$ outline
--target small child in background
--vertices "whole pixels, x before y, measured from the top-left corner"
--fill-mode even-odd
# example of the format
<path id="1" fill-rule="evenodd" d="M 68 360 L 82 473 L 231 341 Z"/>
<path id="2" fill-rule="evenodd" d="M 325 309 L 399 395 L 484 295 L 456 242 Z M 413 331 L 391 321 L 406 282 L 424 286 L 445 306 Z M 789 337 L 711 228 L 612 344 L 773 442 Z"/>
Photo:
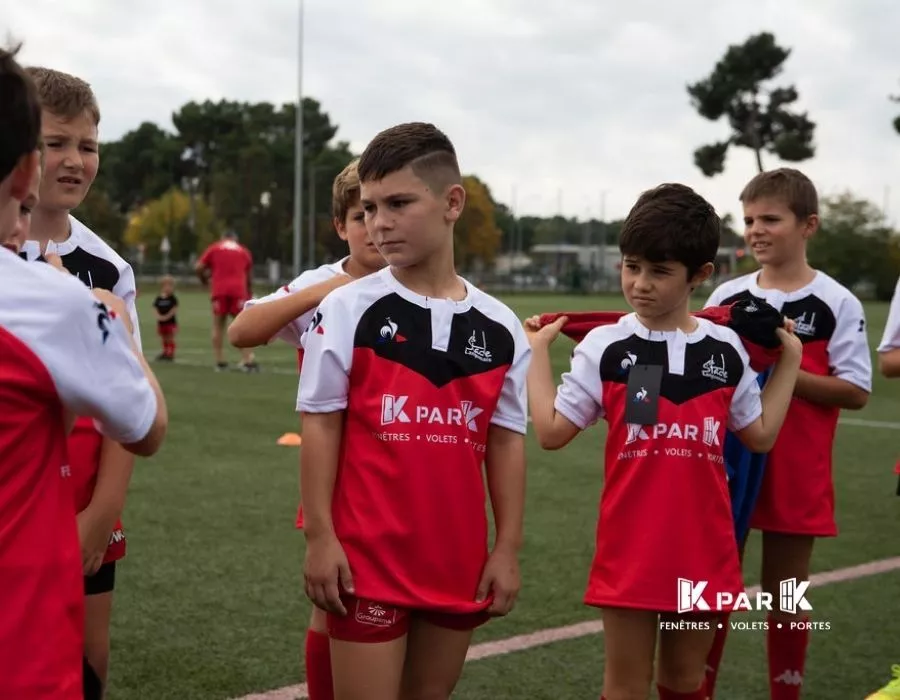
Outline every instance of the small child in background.
<path id="1" fill-rule="evenodd" d="M 160 294 L 155 298 L 153 304 L 157 317 L 157 328 L 162 344 L 162 352 L 156 359 L 160 361 L 174 361 L 175 355 L 175 336 L 177 332 L 177 321 L 176 316 L 178 301 L 174 293 L 175 281 L 171 275 L 167 275 L 162 278 Z"/>

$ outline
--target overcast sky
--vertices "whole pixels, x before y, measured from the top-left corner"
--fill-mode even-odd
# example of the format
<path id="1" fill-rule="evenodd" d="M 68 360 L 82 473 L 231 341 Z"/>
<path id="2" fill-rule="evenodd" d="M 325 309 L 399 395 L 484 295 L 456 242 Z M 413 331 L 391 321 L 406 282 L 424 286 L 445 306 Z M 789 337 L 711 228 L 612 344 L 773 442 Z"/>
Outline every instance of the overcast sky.
<path id="1" fill-rule="evenodd" d="M 692 109 L 684 85 L 706 76 L 727 47 L 759 31 L 772 31 L 781 44 L 794 49 L 778 82 L 795 84 L 816 127 L 817 157 L 801 165 L 826 195 L 849 189 L 881 206 L 887 194 L 889 218 L 900 223 L 900 138 L 891 125 L 900 110 L 887 96 L 900 90 L 900 56 L 896 44 L 900 7 L 898 0 L 558 0 L 453 0 L 305 0 L 302 90 L 320 101 L 339 128 L 337 138 L 350 141 L 357 153 L 377 131 L 401 121 L 432 120 L 455 141 L 463 170 L 486 179 L 496 199 L 516 206 L 520 214 L 599 216 L 604 202 L 606 218 L 623 217 L 640 191 L 665 181 L 681 181 L 698 189 L 723 212 L 739 213 L 737 194 L 756 168 L 750 151 L 731 151 L 724 176 L 705 179 L 692 163 L 693 149 L 727 134 L 726 125 L 701 119 Z M 114 139 L 148 119 L 172 130 L 170 114 L 187 101 L 210 99 L 286 102 L 297 99 L 298 0 L 258 0 L 236 3 L 213 0 L 0 0 L 3 27 L 25 43 L 22 61 L 73 72 L 93 84 L 102 109 L 101 139 Z M 766 168 L 779 165 L 769 156 Z"/>

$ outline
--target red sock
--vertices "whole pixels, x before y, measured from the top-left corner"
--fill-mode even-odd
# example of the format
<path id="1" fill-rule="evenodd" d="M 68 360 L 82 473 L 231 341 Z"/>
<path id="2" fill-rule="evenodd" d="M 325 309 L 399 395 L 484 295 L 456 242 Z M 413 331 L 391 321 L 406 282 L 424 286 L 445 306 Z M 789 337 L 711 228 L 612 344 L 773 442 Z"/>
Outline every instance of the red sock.
<path id="1" fill-rule="evenodd" d="M 705 682 L 702 687 L 695 691 L 685 693 L 681 693 L 670 690 L 660 685 L 657 685 L 659 700 L 707 700 L 707 694 Z"/>
<path id="2" fill-rule="evenodd" d="M 721 628 L 717 628 L 713 644 L 707 658 L 706 669 L 706 690 L 709 700 L 713 700 L 716 680 L 723 655 L 724 649 L 729 628 L 729 614 L 723 614 L 717 623 L 722 625 Z"/>
<path id="3" fill-rule="evenodd" d="M 308 629 L 306 637 L 305 654 L 306 676 L 309 700 L 334 700 L 330 653 L 330 642 L 327 634 Z"/>
<path id="4" fill-rule="evenodd" d="M 771 700 L 800 700 L 809 634 L 805 624 L 809 618 L 803 618 L 799 627 L 792 628 L 788 622 L 779 622 L 770 615 L 768 619 L 767 644 L 770 693 Z"/>

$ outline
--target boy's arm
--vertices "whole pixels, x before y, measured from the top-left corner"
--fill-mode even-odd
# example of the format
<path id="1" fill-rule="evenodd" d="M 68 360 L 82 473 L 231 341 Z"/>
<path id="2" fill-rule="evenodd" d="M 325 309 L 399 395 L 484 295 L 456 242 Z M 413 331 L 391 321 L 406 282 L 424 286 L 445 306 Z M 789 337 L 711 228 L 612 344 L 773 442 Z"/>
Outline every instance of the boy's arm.
<path id="1" fill-rule="evenodd" d="M 304 532 L 307 542 L 305 573 L 307 594 L 317 607 L 339 614 L 347 614 L 340 598 L 340 584 L 348 593 L 353 591 L 352 577 L 346 557 L 334 530 L 331 512 L 340 451 L 343 438 L 344 414 L 348 404 L 349 376 L 352 360 L 354 325 L 350 311 L 332 298 L 321 305 L 314 323 L 317 331 L 308 335 L 301 373 L 296 409 L 303 415 L 302 436 L 304 447 L 301 452 L 300 469 L 301 500 L 304 513 Z"/>
<path id="2" fill-rule="evenodd" d="M 490 595 L 494 596 L 488 611 L 494 615 L 507 615 L 513 607 L 520 588 L 518 553 L 522 545 L 525 497 L 526 465 L 524 437 L 527 431 L 527 415 L 526 380 L 532 354 L 527 337 L 521 325 L 513 321 L 512 329 L 514 350 L 511 364 L 505 375 L 497 405 L 490 422 L 486 439 L 485 463 L 488 489 L 494 514 L 495 536 L 493 549 L 482 573 L 476 596 L 477 603 L 483 601 Z"/>
<path id="3" fill-rule="evenodd" d="M 549 346 L 558 335 L 568 317 L 562 317 L 541 329 L 539 317 L 533 317 L 525 321 L 525 330 L 528 335 L 533 355 L 528 374 L 528 400 L 535 432 L 543 449 L 554 450 L 565 446 L 581 431 L 597 420 L 599 416 L 602 397 L 602 386 L 599 368 L 599 360 L 586 339 L 576 347 L 572 357 L 571 370 L 563 375 L 563 383 L 557 392 L 553 377 L 549 350 Z"/>
<path id="4" fill-rule="evenodd" d="M 100 459 L 96 482 L 90 503 L 78 516 L 78 526 L 85 575 L 93 575 L 101 567 L 108 545 L 110 536 L 123 511 L 135 460 L 134 456 L 113 440 L 104 437 L 101 449 Z"/>
<path id="5" fill-rule="evenodd" d="M 526 467 L 524 434 L 493 424 L 488 429 L 485 460 L 488 486 L 495 523 L 495 542 L 489 559 L 485 566 L 477 591 L 476 601 L 481 602 L 493 594 L 493 600 L 487 612 L 500 616 L 508 614 L 513 608 L 521 585 L 520 580 L 518 556 L 523 540 Z"/>
<path id="6" fill-rule="evenodd" d="M 900 281 L 899 279 L 892 299 L 884 333 L 878 351 L 879 369 L 882 375 L 888 378 L 895 378 L 900 377 Z"/>
<path id="7" fill-rule="evenodd" d="M 825 406 L 845 409 L 858 410 L 866 405 L 871 387 L 872 373 L 871 358 L 866 331 L 866 321 L 862 305 L 856 297 L 849 296 L 841 302 L 836 314 L 836 327 L 828 345 L 829 376 L 823 376 L 801 370 L 798 376 L 794 396 Z"/>
<path id="8" fill-rule="evenodd" d="M 786 417 L 794 389 L 802 355 L 802 344 L 797 336 L 782 329 L 777 330 L 783 345 L 783 350 L 762 392 L 761 402 L 757 398 L 759 390 L 755 374 L 749 367 L 749 363 L 745 362 L 744 375 L 735 393 L 730 414 L 730 427 L 739 439 L 752 453 L 767 453 L 772 449 Z M 760 413 L 753 419 L 754 412 Z M 747 425 L 747 419 L 753 420 Z"/>
<path id="9" fill-rule="evenodd" d="M 900 347 L 895 349 L 879 353 L 879 370 L 884 377 L 889 378 L 896 378 L 900 377 Z"/>
<path id="10" fill-rule="evenodd" d="M 330 279 L 296 291 L 285 293 L 281 290 L 254 302 L 249 302 L 228 327 L 228 339 L 231 344 L 240 348 L 254 347 L 268 343 L 271 339 L 284 331 L 285 340 L 290 340 L 296 347 L 300 347 L 300 338 L 305 328 L 296 328 L 294 322 L 319 306 L 327 294 L 337 288 L 353 280 L 347 275 L 337 275 Z"/>

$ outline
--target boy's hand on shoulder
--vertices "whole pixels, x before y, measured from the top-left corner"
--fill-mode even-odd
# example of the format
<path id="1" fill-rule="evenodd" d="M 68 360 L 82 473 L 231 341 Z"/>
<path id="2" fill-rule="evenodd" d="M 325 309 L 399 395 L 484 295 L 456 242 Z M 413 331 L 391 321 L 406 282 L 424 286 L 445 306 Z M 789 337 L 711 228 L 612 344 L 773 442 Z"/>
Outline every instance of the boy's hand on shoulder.
<path id="1" fill-rule="evenodd" d="M 532 348 L 539 347 L 549 347 L 559 335 L 563 327 L 568 320 L 567 316 L 562 316 L 551 324 L 542 327 L 540 321 L 540 316 L 535 315 L 526 319 L 523 324 L 526 336 Z"/>

